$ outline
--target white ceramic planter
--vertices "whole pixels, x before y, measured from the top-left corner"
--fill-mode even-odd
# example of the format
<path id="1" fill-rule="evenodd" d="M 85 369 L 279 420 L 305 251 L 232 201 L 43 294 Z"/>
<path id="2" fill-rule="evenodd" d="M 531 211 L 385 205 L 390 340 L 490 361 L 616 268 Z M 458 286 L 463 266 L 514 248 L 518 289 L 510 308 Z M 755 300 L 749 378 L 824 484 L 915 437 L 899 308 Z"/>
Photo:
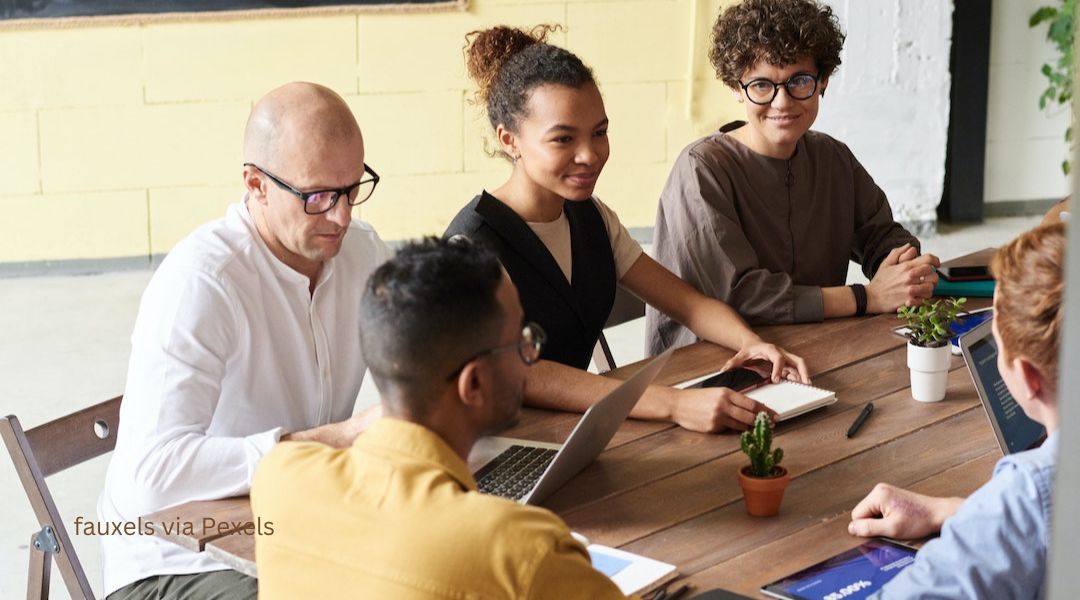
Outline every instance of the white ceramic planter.
<path id="1" fill-rule="evenodd" d="M 944 399 L 950 363 L 950 354 L 948 345 L 936 348 L 929 348 L 912 345 L 909 341 L 907 360 L 911 375 L 912 398 L 921 402 L 935 402 Z"/>

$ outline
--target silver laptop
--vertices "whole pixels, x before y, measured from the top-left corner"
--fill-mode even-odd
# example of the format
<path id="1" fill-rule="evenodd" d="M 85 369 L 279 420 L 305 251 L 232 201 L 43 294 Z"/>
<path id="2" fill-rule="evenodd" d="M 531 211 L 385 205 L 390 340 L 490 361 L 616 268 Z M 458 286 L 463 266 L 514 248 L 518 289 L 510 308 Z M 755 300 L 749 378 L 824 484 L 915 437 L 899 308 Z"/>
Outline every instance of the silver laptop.
<path id="1" fill-rule="evenodd" d="M 524 504 L 539 504 L 592 462 L 602 452 L 639 399 L 669 358 L 673 350 L 669 350 L 653 359 L 644 367 L 588 409 L 563 445 L 502 437 L 484 437 L 476 443 L 469 456 L 469 466 L 477 480 L 479 491 L 509 498 Z"/>
<path id="2" fill-rule="evenodd" d="M 1046 437 L 1045 427 L 1027 416 L 1008 390 L 997 367 L 998 348 L 992 333 L 992 321 L 987 321 L 960 337 L 961 351 L 979 396 L 993 429 L 1000 448 L 1004 454 L 1020 452 L 1039 446 Z"/>

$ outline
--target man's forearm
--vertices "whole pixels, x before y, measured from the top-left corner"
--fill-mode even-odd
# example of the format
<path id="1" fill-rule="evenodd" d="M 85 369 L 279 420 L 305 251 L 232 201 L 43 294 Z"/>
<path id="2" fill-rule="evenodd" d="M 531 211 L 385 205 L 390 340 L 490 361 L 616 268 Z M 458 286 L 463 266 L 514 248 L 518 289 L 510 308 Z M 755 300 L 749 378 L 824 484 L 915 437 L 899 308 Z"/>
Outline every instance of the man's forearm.
<path id="1" fill-rule="evenodd" d="M 338 422 L 325 425 L 306 430 L 290 433 L 282 436 L 281 441 L 317 442 L 334 447 L 342 448 L 348 445 L 353 441 L 348 439 L 348 432 L 345 431 L 344 422 Z"/>
<path id="2" fill-rule="evenodd" d="M 381 416 L 382 412 L 379 404 L 363 410 L 350 418 L 343 421 L 283 435 L 280 441 L 312 441 L 339 448 L 347 447 L 353 444 L 357 436 Z"/>

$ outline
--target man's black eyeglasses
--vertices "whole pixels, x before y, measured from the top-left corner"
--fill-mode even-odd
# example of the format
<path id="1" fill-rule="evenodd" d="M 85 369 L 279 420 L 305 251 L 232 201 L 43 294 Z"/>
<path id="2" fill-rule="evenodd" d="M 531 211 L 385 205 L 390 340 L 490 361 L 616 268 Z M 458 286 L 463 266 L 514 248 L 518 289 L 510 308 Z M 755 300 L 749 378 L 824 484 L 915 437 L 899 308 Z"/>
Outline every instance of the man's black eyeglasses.
<path id="1" fill-rule="evenodd" d="M 797 100 L 806 100 L 813 96 L 817 90 L 819 81 L 818 76 L 802 73 L 797 74 L 782 82 L 776 82 L 763 78 L 756 79 L 744 84 L 740 82 L 741 87 L 749 100 L 757 105 L 769 105 L 775 98 L 781 85 L 785 88 L 790 98 Z"/>
<path id="2" fill-rule="evenodd" d="M 304 192 L 297 189 L 270 172 L 252 163 L 244 163 L 244 166 L 249 166 L 263 173 L 280 188 L 299 198 L 304 204 L 305 213 L 313 215 L 325 213 L 333 208 L 341 197 L 345 196 L 349 205 L 354 206 L 358 205 L 370 198 L 380 178 L 365 162 L 364 169 L 365 176 L 355 183 L 340 189 L 326 189 Z"/>
<path id="3" fill-rule="evenodd" d="M 517 349 L 521 360 L 527 365 L 533 365 L 538 361 L 546 339 L 546 334 L 537 323 L 529 322 L 524 325 L 521 332 L 521 339 L 517 342 L 479 351 L 467 359 L 456 369 L 447 376 L 446 381 L 453 381 L 469 363 L 485 356 L 509 350 Z"/>

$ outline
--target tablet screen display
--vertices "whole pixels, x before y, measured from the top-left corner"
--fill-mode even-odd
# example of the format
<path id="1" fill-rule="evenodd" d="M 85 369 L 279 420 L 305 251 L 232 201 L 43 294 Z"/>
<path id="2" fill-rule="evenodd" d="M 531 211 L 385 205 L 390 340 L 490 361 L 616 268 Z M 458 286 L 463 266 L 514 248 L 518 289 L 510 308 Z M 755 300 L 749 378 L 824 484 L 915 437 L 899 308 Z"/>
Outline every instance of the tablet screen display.
<path id="1" fill-rule="evenodd" d="M 914 561 L 916 550 L 884 539 L 873 539 L 859 546 L 783 579 L 763 587 L 761 591 L 772 597 L 794 600 L 857 600 L 870 596 Z"/>
<path id="2" fill-rule="evenodd" d="M 950 339 L 951 344 L 959 346 L 958 338 L 963 334 L 973 329 L 992 318 L 993 314 L 992 310 L 982 310 L 984 311 L 973 312 L 960 316 L 956 320 L 951 323 L 949 327 L 953 334 Z"/>
<path id="3" fill-rule="evenodd" d="M 763 382 L 762 376 L 751 370 L 742 368 L 737 368 L 731 370 L 722 372 L 712 375 L 697 382 L 685 386 L 686 389 L 724 387 L 739 391 L 755 386 Z"/>

